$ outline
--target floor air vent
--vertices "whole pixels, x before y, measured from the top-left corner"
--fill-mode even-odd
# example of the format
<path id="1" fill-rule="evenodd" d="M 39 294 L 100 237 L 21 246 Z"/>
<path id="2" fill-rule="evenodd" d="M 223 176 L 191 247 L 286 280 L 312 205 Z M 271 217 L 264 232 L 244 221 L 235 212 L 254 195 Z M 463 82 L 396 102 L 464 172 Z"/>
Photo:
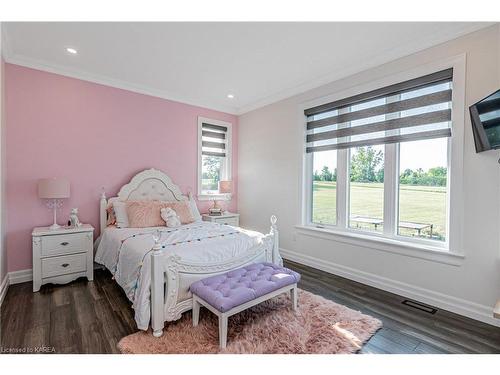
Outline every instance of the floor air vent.
<path id="1" fill-rule="evenodd" d="M 405 300 L 401 303 L 403 304 L 416 309 L 432 314 L 435 314 L 438 310 L 435 308 L 418 302 L 410 300 Z"/>

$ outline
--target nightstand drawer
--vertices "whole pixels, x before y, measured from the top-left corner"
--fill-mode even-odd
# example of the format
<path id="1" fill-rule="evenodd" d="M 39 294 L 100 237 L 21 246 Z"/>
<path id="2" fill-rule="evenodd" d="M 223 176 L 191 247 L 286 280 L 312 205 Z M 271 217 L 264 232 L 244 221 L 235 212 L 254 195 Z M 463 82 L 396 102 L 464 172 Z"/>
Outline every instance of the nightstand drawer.
<path id="1" fill-rule="evenodd" d="M 57 257 L 42 259 L 42 278 L 45 278 L 63 275 L 78 272 L 82 272 L 86 270 L 87 255 L 84 253 L 80 253 L 82 254 L 77 254 Z"/>
<path id="2" fill-rule="evenodd" d="M 215 221 L 216 223 L 229 225 L 234 226 L 238 226 L 238 223 L 239 221 L 237 217 L 226 218 L 222 217 L 223 218 L 216 218 Z"/>
<path id="3" fill-rule="evenodd" d="M 87 233 L 74 233 L 72 234 L 59 235 L 49 236 L 45 236 L 41 238 L 41 256 L 44 257 L 83 252 L 87 250 L 89 246 Z"/>
<path id="4" fill-rule="evenodd" d="M 49 283 L 60 284 L 65 284 L 85 275 L 89 281 L 93 281 L 93 234 L 94 228 L 88 224 L 84 224 L 78 227 L 62 227 L 58 229 L 51 229 L 48 227 L 38 227 L 34 228 L 32 233 L 33 271 L 33 292 L 38 292 L 43 284 Z"/>

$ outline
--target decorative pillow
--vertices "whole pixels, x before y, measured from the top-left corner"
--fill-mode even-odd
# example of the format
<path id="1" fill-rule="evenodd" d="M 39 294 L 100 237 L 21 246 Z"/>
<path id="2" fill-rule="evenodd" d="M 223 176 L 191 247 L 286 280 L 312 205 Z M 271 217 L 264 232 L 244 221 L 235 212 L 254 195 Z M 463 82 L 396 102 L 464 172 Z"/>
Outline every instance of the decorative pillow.
<path id="1" fill-rule="evenodd" d="M 194 222 L 194 219 L 191 210 L 190 205 L 188 201 L 171 202 L 159 201 L 126 201 L 126 211 L 128 218 L 128 227 L 136 228 L 164 226 L 166 225 L 165 221 L 161 218 L 161 209 L 169 207 L 173 209 L 177 214 L 182 224 L 188 224 Z M 117 223 L 119 220 L 117 212 L 115 211 L 117 215 Z"/>
<path id="2" fill-rule="evenodd" d="M 109 226 L 116 225 L 116 217 L 114 212 L 113 205 L 112 203 L 108 203 L 106 210 L 107 214 L 107 219 L 106 226 Z"/>
<path id="3" fill-rule="evenodd" d="M 156 201 L 126 201 L 126 209 L 128 217 L 129 226 L 134 228 L 155 227 L 161 226 L 165 226 L 165 221 L 161 218 L 160 211 L 163 206 L 164 202 Z"/>
<path id="4" fill-rule="evenodd" d="M 114 213 L 116 220 L 116 226 L 119 228 L 125 228 L 129 227 L 129 224 L 127 208 L 126 202 L 122 201 L 114 201 L 113 203 L 113 207 Z"/>
<path id="5" fill-rule="evenodd" d="M 166 226 L 172 228 L 173 228 L 177 227 L 181 225 L 181 222 L 177 214 L 172 208 L 168 207 L 166 208 L 161 208 L 160 212 L 161 214 L 161 218 L 166 222 Z"/>
<path id="6" fill-rule="evenodd" d="M 174 202 L 161 202 L 161 208 L 165 208 L 169 207 L 173 209 L 177 214 L 180 218 L 181 224 L 187 224 L 191 223 L 195 221 L 191 210 L 191 206 L 189 201 L 176 201 Z"/>

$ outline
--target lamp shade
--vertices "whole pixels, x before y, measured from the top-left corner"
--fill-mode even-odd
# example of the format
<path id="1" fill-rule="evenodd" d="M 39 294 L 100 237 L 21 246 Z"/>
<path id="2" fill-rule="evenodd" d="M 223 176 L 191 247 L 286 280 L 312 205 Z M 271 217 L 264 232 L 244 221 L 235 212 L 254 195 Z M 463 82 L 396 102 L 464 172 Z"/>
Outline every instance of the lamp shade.
<path id="1" fill-rule="evenodd" d="M 64 178 L 47 178 L 45 179 L 40 179 L 38 182 L 38 194 L 39 198 L 46 199 L 55 199 L 70 198 L 70 184 L 68 179 Z"/>
<path id="2" fill-rule="evenodd" d="M 224 194 L 232 193 L 232 181 L 220 181 L 219 184 L 219 193 Z"/>

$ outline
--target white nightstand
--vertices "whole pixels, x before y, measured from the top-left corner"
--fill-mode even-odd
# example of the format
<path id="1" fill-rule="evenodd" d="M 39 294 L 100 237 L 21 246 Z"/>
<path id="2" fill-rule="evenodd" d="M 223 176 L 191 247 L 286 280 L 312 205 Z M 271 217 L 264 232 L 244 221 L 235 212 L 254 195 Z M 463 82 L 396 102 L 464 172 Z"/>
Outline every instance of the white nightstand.
<path id="1" fill-rule="evenodd" d="M 94 229 L 91 225 L 85 224 L 80 227 L 74 228 L 61 227 L 61 229 L 51 230 L 47 227 L 38 227 L 33 229 L 32 236 L 33 264 L 33 291 L 36 292 L 40 290 L 41 285 L 48 283 L 53 283 L 60 284 L 67 283 L 79 277 L 86 276 L 89 281 L 93 280 L 93 233 Z"/>
<path id="2" fill-rule="evenodd" d="M 229 225 L 234 226 L 239 226 L 239 214 L 235 213 L 226 213 L 219 216 L 211 216 L 208 214 L 203 214 L 202 217 L 203 221 L 215 222 L 217 223 Z"/>

